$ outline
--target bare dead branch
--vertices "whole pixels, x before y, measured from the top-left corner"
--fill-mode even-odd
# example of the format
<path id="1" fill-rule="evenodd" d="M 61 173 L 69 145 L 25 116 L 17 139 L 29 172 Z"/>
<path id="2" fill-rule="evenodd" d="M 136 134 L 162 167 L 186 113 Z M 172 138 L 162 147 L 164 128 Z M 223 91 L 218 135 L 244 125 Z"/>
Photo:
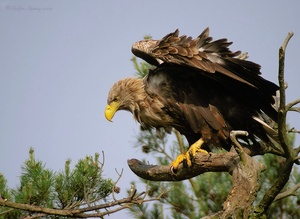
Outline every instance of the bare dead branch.
<path id="1" fill-rule="evenodd" d="M 220 172 L 229 171 L 236 159 L 239 159 L 238 155 L 234 152 L 229 152 L 225 153 L 216 154 L 212 153 L 207 154 L 201 153 L 197 153 L 194 158 L 193 165 L 188 168 L 184 168 L 183 164 L 179 165 L 178 171 L 176 175 L 172 174 L 170 170 L 170 166 L 165 166 L 151 165 L 145 164 L 140 161 L 136 159 L 132 159 L 127 161 L 130 168 L 136 175 L 144 179 L 154 181 L 179 181 L 191 178 L 201 174 L 205 172 Z"/>
<path id="2" fill-rule="evenodd" d="M 288 110 L 291 111 L 292 111 L 300 113 L 300 107 L 292 107 Z"/>
<path id="3" fill-rule="evenodd" d="M 295 133 L 300 134 L 300 130 L 297 130 L 293 127 L 287 131 L 290 133 Z"/>
<path id="4" fill-rule="evenodd" d="M 292 32 L 288 32 L 288 34 L 284 41 L 282 45 L 282 49 L 285 53 L 286 49 L 286 48 L 291 38 L 293 37 L 294 33 Z"/>
<path id="5" fill-rule="evenodd" d="M 289 110 L 287 111 L 291 110 L 292 107 L 300 103 L 300 99 L 297 99 L 291 102 L 286 105 L 286 110 Z"/>
<path id="6" fill-rule="evenodd" d="M 122 176 L 123 172 L 123 167 L 120 174 L 117 170 L 116 168 L 115 170 L 118 175 L 118 178 L 117 179 L 114 183 L 114 185 L 112 190 L 112 194 L 113 200 L 117 201 L 115 200 L 117 200 L 115 197 L 115 193 L 119 193 L 120 190 L 119 187 L 116 186 L 117 182 L 118 183 Z"/>
<path id="7" fill-rule="evenodd" d="M 275 199 L 274 202 L 280 200 L 289 196 L 293 196 L 297 195 L 296 192 L 300 187 L 300 183 L 297 184 L 291 188 L 286 190 L 286 191 L 283 192 L 278 194 Z"/>
<path id="8" fill-rule="evenodd" d="M 287 145 L 288 143 L 286 132 L 286 117 L 287 109 L 286 105 L 285 86 L 284 76 L 285 58 L 285 53 L 287 45 L 293 34 L 292 32 L 289 32 L 282 45 L 279 50 L 279 67 L 278 78 L 280 90 L 280 103 L 278 113 L 278 127 L 279 131 L 278 135 L 280 143 L 285 152 L 286 156 L 290 156 L 292 149 Z"/>
<path id="9" fill-rule="evenodd" d="M 218 212 L 221 218 L 227 218 L 238 215 L 240 210 L 247 219 L 251 211 L 253 202 L 255 198 L 255 195 L 259 187 L 258 184 L 259 173 L 264 170 L 264 166 L 256 161 L 256 160 L 247 154 L 239 143 L 237 143 L 241 156 L 234 151 L 216 154 L 214 153 L 205 154 L 201 153 L 197 153 L 194 159 L 192 166 L 188 168 L 181 164 L 176 175 L 172 174 L 169 166 L 161 166 L 145 164 L 138 160 L 134 159 L 128 160 L 128 165 L 135 174 L 144 179 L 156 181 L 177 181 L 191 178 L 206 172 L 216 172 L 225 171 L 232 174 L 233 184 L 227 199 L 224 204 L 224 208 L 222 212 Z M 236 132 L 232 134 L 233 137 L 238 134 L 247 134 L 244 132 Z M 243 161 L 241 161 L 241 157 L 243 157 Z"/>
<path id="10" fill-rule="evenodd" d="M 245 153 L 242 147 L 238 141 L 237 141 L 236 137 L 239 135 L 241 135 L 248 136 L 248 132 L 244 131 L 241 131 L 235 130 L 230 132 L 230 138 L 232 141 L 235 147 L 235 148 L 241 159 L 241 160 L 243 163 L 246 162 Z"/>
<path id="11" fill-rule="evenodd" d="M 288 144 L 288 139 L 286 127 L 287 127 L 286 120 L 286 115 L 288 111 L 288 107 L 285 104 L 286 99 L 285 94 L 284 68 L 285 57 L 285 53 L 287 45 L 293 34 L 292 32 L 289 32 L 283 44 L 279 50 L 279 70 L 278 77 L 280 89 L 280 102 L 278 112 L 278 136 L 280 144 L 283 149 L 285 153 L 286 160 L 279 174 L 278 173 L 279 177 L 275 181 L 271 187 L 265 194 L 263 198 L 260 202 L 258 206 L 255 207 L 254 218 L 259 218 L 266 214 L 269 207 L 286 184 L 288 182 L 291 171 L 297 155 L 295 151 L 292 146 Z"/>

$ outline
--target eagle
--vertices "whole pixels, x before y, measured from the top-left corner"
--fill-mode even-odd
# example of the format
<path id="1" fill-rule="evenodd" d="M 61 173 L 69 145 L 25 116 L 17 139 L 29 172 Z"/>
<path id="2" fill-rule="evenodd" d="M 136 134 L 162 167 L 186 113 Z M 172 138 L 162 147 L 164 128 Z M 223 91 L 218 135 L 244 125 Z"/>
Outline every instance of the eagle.
<path id="1" fill-rule="evenodd" d="M 261 141 L 267 144 L 272 144 L 271 138 L 276 138 L 276 131 L 269 127 L 265 120 L 277 123 L 278 112 L 274 107 L 274 98 L 279 87 L 272 82 L 265 79 L 261 76 L 260 65 L 245 59 L 240 51 L 233 52 L 228 48 L 232 43 L 225 38 L 214 40 L 209 34 L 209 28 L 206 28 L 198 37 L 194 38 L 179 34 L 179 30 L 166 35 L 161 40 L 145 39 L 132 44 L 132 53 L 152 65 L 147 74 L 144 78 L 132 77 L 121 79 L 112 86 L 108 94 L 105 116 L 110 122 L 118 110 L 125 110 L 131 112 L 134 118 L 145 129 L 152 128 L 170 130 L 174 128 L 187 138 L 189 146 L 187 152 L 180 155 L 171 163 L 171 171 L 175 173 L 180 163 L 184 163 L 191 167 L 193 156 L 198 152 L 208 153 L 211 147 L 219 147 L 229 150 L 232 145 L 229 133 L 234 130 L 243 130 L 248 132 L 248 136 L 240 137 L 240 140 L 251 148 L 259 146 Z M 269 129 L 275 131 L 270 135 Z"/>

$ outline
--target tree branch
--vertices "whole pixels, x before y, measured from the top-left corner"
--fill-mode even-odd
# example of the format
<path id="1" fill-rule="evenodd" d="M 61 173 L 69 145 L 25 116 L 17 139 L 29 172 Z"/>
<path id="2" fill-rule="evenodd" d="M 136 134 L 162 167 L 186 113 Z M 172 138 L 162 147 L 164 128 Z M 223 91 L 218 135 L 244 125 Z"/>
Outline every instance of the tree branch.
<path id="1" fill-rule="evenodd" d="M 235 164 L 240 161 L 239 155 L 234 150 L 229 152 L 219 153 L 211 153 L 207 154 L 201 153 L 197 153 L 193 159 L 193 163 L 191 167 L 187 168 L 185 165 L 181 164 L 179 166 L 178 171 L 175 176 L 170 170 L 170 166 L 156 165 L 152 165 L 146 164 L 134 158 L 127 161 L 129 168 L 138 176 L 146 180 L 155 181 L 180 181 L 192 178 L 206 172 L 230 172 Z M 269 151 L 265 148 L 255 152 L 255 150 L 251 151 L 247 148 L 242 147 L 241 150 L 246 154 L 252 157 L 253 156 L 266 153 Z M 266 167 L 261 166 L 262 170 Z M 260 145 L 263 147 L 265 145 Z"/>
<path id="2" fill-rule="evenodd" d="M 297 103 L 297 101 L 290 103 L 288 107 L 285 104 L 285 89 L 284 72 L 285 52 L 287 45 L 293 34 L 292 32 L 289 32 L 283 44 L 279 50 L 279 70 L 278 77 L 280 89 L 280 103 L 278 113 L 278 136 L 280 144 L 283 149 L 285 153 L 286 160 L 281 170 L 277 179 L 266 193 L 263 198 L 260 202 L 258 206 L 256 206 L 254 212 L 253 217 L 256 218 L 263 217 L 261 216 L 265 215 L 269 207 L 273 202 L 277 196 L 284 187 L 288 181 L 297 154 L 291 145 L 288 144 L 286 117 L 288 111 L 290 107 Z"/>
<path id="3" fill-rule="evenodd" d="M 238 162 L 234 167 L 233 165 L 232 176 L 233 184 L 228 196 L 226 200 L 223 205 L 223 210 L 221 218 L 248 218 L 252 210 L 257 191 L 259 187 L 258 181 L 260 174 L 265 168 L 262 164 L 258 162 L 252 157 L 243 152 L 242 151 L 243 156 L 242 157 L 242 161 Z"/>
<path id="4" fill-rule="evenodd" d="M 288 110 L 291 111 L 292 111 L 300 113 L 300 107 L 292 107 Z"/>
<path id="5" fill-rule="evenodd" d="M 27 204 L 18 203 L 9 201 L 7 199 L 3 199 L 0 195 L 0 206 L 6 207 L 28 211 L 37 213 L 42 214 L 51 215 L 55 215 L 74 218 L 82 218 L 97 217 L 101 218 L 106 215 L 116 212 L 125 208 L 129 208 L 133 204 L 141 204 L 145 202 L 151 202 L 149 201 L 160 200 L 161 196 L 155 198 L 145 199 L 140 197 L 146 193 L 142 191 L 142 193 L 130 195 L 129 197 L 117 200 L 103 204 L 91 206 L 85 208 L 75 209 L 56 209 L 38 206 Z M 113 207 L 118 205 L 122 206 L 111 210 L 106 210 L 103 212 L 89 213 L 91 212 L 109 208 Z"/>
<path id="6" fill-rule="evenodd" d="M 8 199 L 3 199 L 0 195 L 0 204 L 1 206 L 13 208 L 22 210 L 40 213 L 44 213 L 48 214 L 64 216 L 70 216 L 77 213 L 80 213 L 79 210 L 71 210 L 65 209 L 67 210 L 54 209 L 37 206 L 32 205 L 28 204 L 17 203 L 6 200 Z"/>
<path id="7" fill-rule="evenodd" d="M 241 160 L 244 164 L 246 161 L 246 157 L 245 157 L 246 155 L 242 147 L 239 143 L 236 138 L 237 135 L 241 135 L 248 136 L 248 132 L 244 131 L 231 131 L 230 134 L 230 138 L 232 141 L 235 147 L 236 152 L 237 152 L 240 157 Z"/>
<path id="8" fill-rule="evenodd" d="M 286 191 L 283 192 L 278 194 L 275 199 L 274 202 L 280 200 L 289 196 L 296 195 L 296 191 L 300 188 L 300 183 L 297 184 L 291 188 L 286 190 Z"/>
<path id="9" fill-rule="evenodd" d="M 225 153 L 216 154 L 212 153 L 207 154 L 201 153 L 197 153 L 194 158 L 193 165 L 188 168 L 184 168 L 183 164 L 179 165 L 178 171 L 175 176 L 170 170 L 170 166 L 147 165 L 136 159 L 132 159 L 127 161 L 130 168 L 136 175 L 144 179 L 154 181 L 179 181 L 191 178 L 206 172 L 228 172 L 234 164 L 239 160 L 239 156 L 234 152 L 229 152 Z"/>
<path id="10" fill-rule="evenodd" d="M 289 41 L 293 35 L 293 33 L 289 32 L 287 36 L 279 50 L 279 69 L 278 78 L 280 90 L 279 89 L 280 95 L 280 101 L 278 115 L 278 127 L 279 131 L 278 132 L 278 136 L 281 146 L 285 152 L 286 156 L 289 157 L 292 153 L 292 148 L 288 146 L 288 138 L 286 134 L 287 133 L 286 126 L 286 115 L 288 110 L 286 106 L 285 87 L 284 73 L 285 55 L 286 48 Z"/>
<path id="11" fill-rule="evenodd" d="M 299 111 L 299 108 L 291 108 L 300 103 L 300 99 L 297 99 L 291 102 L 286 105 L 286 110 L 288 110 L 288 111 L 292 109 L 296 111 L 295 109 L 298 109 Z"/>

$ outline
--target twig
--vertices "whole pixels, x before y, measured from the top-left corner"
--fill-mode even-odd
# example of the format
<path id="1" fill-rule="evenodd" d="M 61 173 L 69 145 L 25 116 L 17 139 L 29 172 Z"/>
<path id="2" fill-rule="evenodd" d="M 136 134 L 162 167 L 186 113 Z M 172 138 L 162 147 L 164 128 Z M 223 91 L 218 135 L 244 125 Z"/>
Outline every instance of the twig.
<path id="1" fill-rule="evenodd" d="M 103 150 L 102 152 L 102 162 L 99 163 L 103 166 L 104 166 L 105 160 L 105 155 Z"/>
<path id="2" fill-rule="evenodd" d="M 26 217 L 28 216 L 21 218 L 24 219 L 31 219 L 43 217 L 48 215 L 44 214 L 36 214 L 31 216 Z"/>
<path id="3" fill-rule="evenodd" d="M 8 213 L 14 210 L 15 209 L 7 209 L 9 210 L 2 211 L 0 212 L 0 216 Z"/>
<path id="4" fill-rule="evenodd" d="M 137 191 L 134 185 L 135 184 L 131 184 L 131 187 L 130 192 L 128 197 L 131 199 L 133 199 L 133 198 Z"/>
<path id="5" fill-rule="evenodd" d="M 293 187 L 289 189 L 284 192 L 278 194 L 274 200 L 274 202 L 280 200 L 289 196 L 294 196 L 296 195 L 296 191 L 300 188 L 300 183 L 297 184 Z"/>
<path id="6" fill-rule="evenodd" d="M 248 136 L 248 132 L 246 131 L 242 131 L 234 130 L 230 132 L 230 138 L 232 141 L 234 145 L 237 152 L 241 158 L 242 163 L 245 164 L 246 160 L 245 155 L 245 153 L 242 147 L 238 141 L 237 142 L 236 136 L 241 135 Z"/>
<path id="7" fill-rule="evenodd" d="M 292 107 L 288 110 L 291 111 L 292 111 L 300 113 L 300 107 Z"/>
<path id="8" fill-rule="evenodd" d="M 300 131 L 298 129 L 297 131 L 294 127 L 288 130 L 289 133 L 298 133 L 299 135 Z"/>
<path id="9" fill-rule="evenodd" d="M 300 99 L 297 99 L 291 102 L 286 105 L 286 110 L 291 110 L 292 107 L 300 103 Z"/>
<path id="10" fill-rule="evenodd" d="M 160 149 L 160 152 L 158 149 L 157 151 L 164 154 L 165 155 L 170 159 L 168 160 L 172 160 L 172 157 L 166 152 L 165 148 L 165 144 L 163 144 L 163 148 L 157 141 L 157 138 L 153 136 L 155 135 L 153 134 L 152 130 L 149 131 L 149 132 L 151 136 L 154 141 L 154 145 L 155 143 L 156 147 Z"/>
<path id="11" fill-rule="evenodd" d="M 174 128 L 174 133 L 176 137 L 178 144 L 179 144 L 180 152 L 183 153 L 185 152 L 185 150 L 181 134 L 176 130 Z"/>
<path id="12" fill-rule="evenodd" d="M 116 199 L 114 193 L 117 191 L 115 191 L 117 187 L 116 186 L 117 182 L 118 183 L 122 176 L 123 172 L 123 167 L 120 174 L 117 170 L 116 168 L 115 170 L 118 175 L 118 178 L 117 179 L 114 183 L 114 185 L 112 191 L 112 196 L 115 201 L 118 199 Z"/>
<path id="13" fill-rule="evenodd" d="M 292 37 L 294 34 L 293 32 L 288 32 L 288 34 L 283 43 L 282 46 L 283 51 L 285 52 L 287 46 L 289 41 Z"/>

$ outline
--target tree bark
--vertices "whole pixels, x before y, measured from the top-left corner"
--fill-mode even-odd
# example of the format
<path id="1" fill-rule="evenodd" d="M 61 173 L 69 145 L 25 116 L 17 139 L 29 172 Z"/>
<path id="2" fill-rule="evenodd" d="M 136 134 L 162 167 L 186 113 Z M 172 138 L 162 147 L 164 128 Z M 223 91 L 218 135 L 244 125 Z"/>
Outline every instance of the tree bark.
<path id="1" fill-rule="evenodd" d="M 239 160 L 238 154 L 234 152 L 229 152 L 225 153 L 216 154 L 212 153 L 207 154 L 201 153 L 197 153 L 194 159 L 192 167 L 186 168 L 181 163 L 175 176 L 170 170 L 170 166 L 147 165 L 136 159 L 128 160 L 128 164 L 131 170 L 138 176 L 144 179 L 154 181 L 179 181 L 191 178 L 206 172 L 228 172 L 237 161 L 235 160 Z"/>
<path id="2" fill-rule="evenodd" d="M 248 218 L 251 212 L 258 187 L 258 181 L 260 173 L 266 168 L 263 165 L 259 163 L 252 157 L 243 152 L 243 159 L 240 159 L 241 155 L 234 151 L 217 154 L 213 153 L 205 154 L 201 153 L 197 153 L 192 166 L 188 168 L 181 165 L 180 166 L 176 175 L 172 174 L 169 166 L 147 165 L 138 160 L 134 159 L 128 160 L 128 165 L 133 172 L 140 177 L 147 180 L 158 181 L 176 181 L 188 179 L 206 172 L 229 172 L 232 176 L 233 184 L 228 196 L 224 204 L 223 211 L 205 217 L 206 219 L 211 218 Z"/>

